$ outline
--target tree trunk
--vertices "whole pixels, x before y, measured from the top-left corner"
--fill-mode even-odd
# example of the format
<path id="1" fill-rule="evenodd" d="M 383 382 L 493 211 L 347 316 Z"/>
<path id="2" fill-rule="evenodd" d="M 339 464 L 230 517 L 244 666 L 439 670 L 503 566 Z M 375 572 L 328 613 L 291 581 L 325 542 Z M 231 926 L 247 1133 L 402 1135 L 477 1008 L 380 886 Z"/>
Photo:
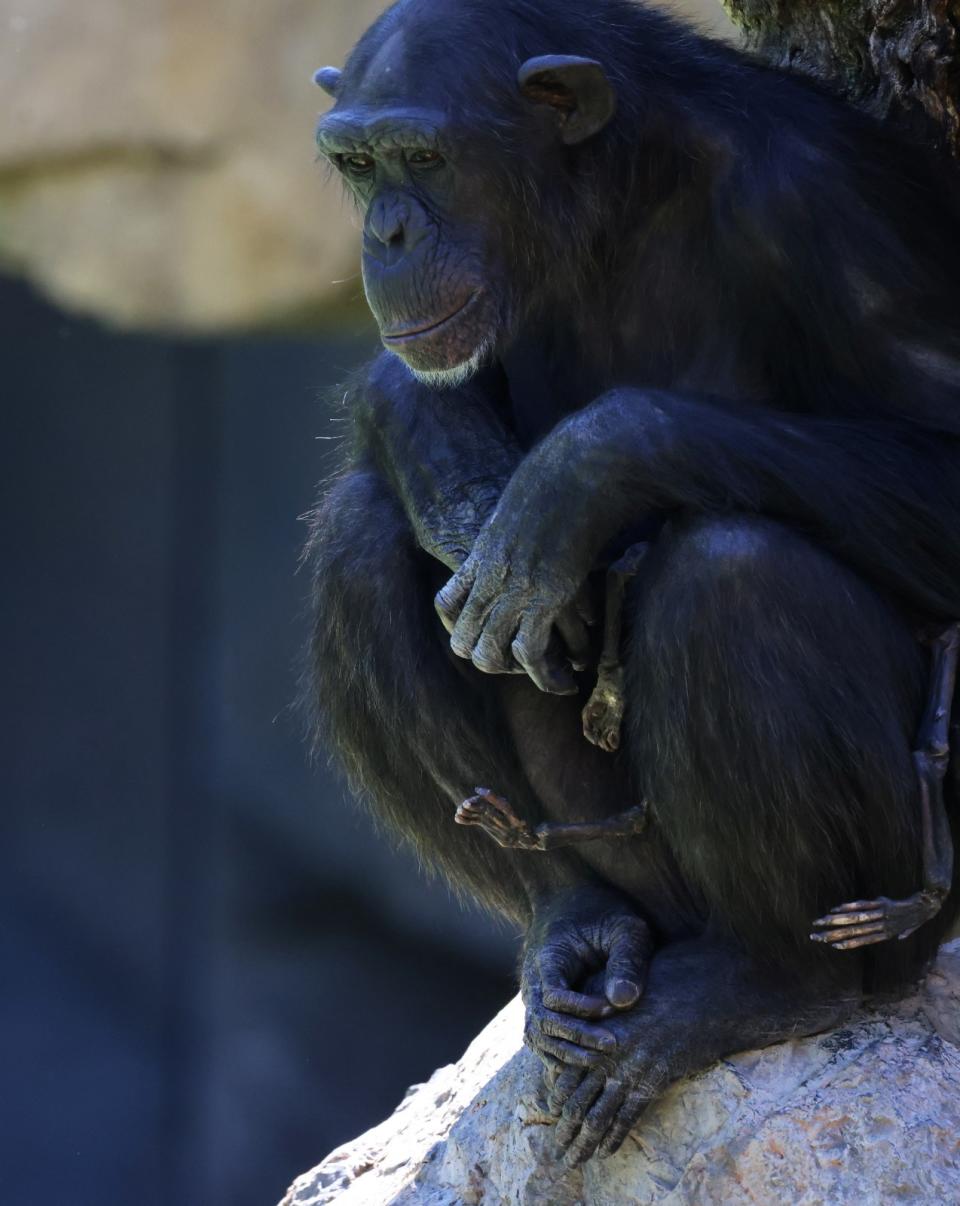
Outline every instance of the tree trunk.
<path id="1" fill-rule="evenodd" d="M 917 141 L 960 159 L 960 0 L 721 0 L 733 21 L 743 30 L 747 47 L 777 66 L 795 69 L 820 79 L 837 92 Z"/>

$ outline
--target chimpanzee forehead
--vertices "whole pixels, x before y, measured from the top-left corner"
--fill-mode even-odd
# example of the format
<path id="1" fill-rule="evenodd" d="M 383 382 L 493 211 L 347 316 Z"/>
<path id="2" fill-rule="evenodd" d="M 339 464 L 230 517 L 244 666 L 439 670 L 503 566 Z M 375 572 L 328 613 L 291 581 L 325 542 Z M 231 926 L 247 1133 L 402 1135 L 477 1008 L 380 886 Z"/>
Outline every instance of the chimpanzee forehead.
<path id="1" fill-rule="evenodd" d="M 408 149 L 420 146 L 431 149 L 443 147 L 450 124 L 447 115 L 442 111 L 411 106 L 388 105 L 382 106 L 354 105 L 338 106 L 321 119 L 317 129 L 317 142 L 321 149 L 328 152 L 349 152 L 362 149 L 395 147 Z"/>

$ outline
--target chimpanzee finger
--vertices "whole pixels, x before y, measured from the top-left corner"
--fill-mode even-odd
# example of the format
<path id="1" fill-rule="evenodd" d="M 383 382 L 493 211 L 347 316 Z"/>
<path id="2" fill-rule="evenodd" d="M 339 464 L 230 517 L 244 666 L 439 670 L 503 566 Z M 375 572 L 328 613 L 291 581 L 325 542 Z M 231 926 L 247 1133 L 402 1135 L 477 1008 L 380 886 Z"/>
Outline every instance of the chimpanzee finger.
<path id="1" fill-rule="evenodd" d="M 574 669 L 579 671 L 585 669 L 590 662 L 591 643 L 587 627 L 572 603 L 561 612 L 556 621 L 556 626 L 565 648 L 565 653 Z"/>
<path id="2" fill-rule="evenodd" d="M 556 1128 L 556 1142 L 561 1149 L 565 1149 L 571 1144 L 578 1134 L 584 1118 L 593 1103 L 603 1090 L 606 1080 L 606 1074 L 598 1068 L 584 1076 L 580 1084 L 568 1099 L 562 1110 Z"/>
<path id="3" fill-rule="evenodd" d="M 582 975 L 583 969 L 581 959 L 577 952 L 567 947 L 548 946 L 537 955 L 536 965 L 540 976 L 542 999 L 544 1006 L 556 1012 L 586 1019 L 595 1019 L 609 1016 L 614 1012 L 603 995 L 582 993 L 572 989 L 571 983 Z"/>
<path id="4" fill-rule="evenodd" d="M 554 1038 L 541 1032 L 534 1034 L 529 1030 L 524 1036 L 526 1044 L 540 1057 L 549 1056 L 564 1064 L 576 1066 L 582 1069 L 591 1069 L 601 1058 L 600 1053 L 589 1051 L 560 1039 Z"/>
<path id="5" fill-rule="evenodd" d="M 569 1146 L 566 1155 L 567 1165 L 575 1166 L 583 1163 L 595 1153 L 617 1117 L 625 1099 L 625 1089 L 621 1082 L 613 1079 L 607 1081 L 601 1094 L 587 1112 L 581 1123 L 579 1131 Z"/>
<path id="6" fill-rule="evenodd" d="M 543 1033 L 555 1038 L 560 1038 L 584 1048 L 601 1052 L 610 1052 L 617 1047 L 616 1037 L 610 1032 L 600 1027 L 544 1009 L 538 1020 Z"/>
<path id="7" fill-rule="evenodd" d="M 648 925 L 640 918 L 621 917 L 615 922 L 609 942 L 605 986 L 605 994 L 610 1003 L 620 1009 L 629 1008 L 637 1001 L 644 989 L 653 945 Z"/>
<path id="8" fill-rule="evenodd" d="M 477 573 L 477 563 L 469 558 L 436 595 L 434 601 L 435 608 L 446 631 L 452 633 L 460 615 L 461 611 L 469 596 Z"/>
<path id="9" fill-rule="evenodd" d="M 524 673 L 515 661 L 511 649 L 512 643 L 517 631 L 518 619 L 515 610 L 505 602 L 498 602 L 492 608 L 486 618 L 479 638 L 473 650 L 472 657 L 473 664 L 484 673 L 498 674 L 511 673 Z"/>
<path id="10" fill-rule="evenodd" d="M 597 996 L 581 993 L 571 989 L 555 988 L 544 988 L 543 996 L 544 1004 L 550 1009 L 558 1013 L 588 1020 L 596 1020 L 610 1017 L 618 1012 L 618 1008 L 610 1003 L 605 996 Z"/>
<path id="11" fill-rule="evenodd" d="M 599 1145 L 599 1155 L 604 1158 L 618 1151 L 627 1136 L 639 1120 L 649 1102 L 649 1098 L 638 1092 L 628 1094 L 616 1117 Z"/>
<path id="12" fill-rule="evenodd" d="M 579 1067 L 567 1065 L 562 1068 L 550 1087 L 548 1097 L 548 1108 L 553 1115 L 559 1117 L 565 1104 L 580 1085 L 586 1073 Z"/>
<path id="13" fill-rule="evenodd" d="M 565 695 L 577 694 L 578 688 L 571 672 L 559 664 L 548 652 L 552 622 L 541 616 L 534 619 L 528 617 L 523 621 L 511 647 L 514 658 L 541 691 L 552 694 Z"/>
<path id="14" fill-rule="evenodd" d="M 476 646 L 485 627 L 489 616 L 497 604 L 497 599 L 490 580 L 485 576 L 475 582 L 468 598 L 463 605 L 450 637 L 450 647 L 455 655 L 466 660 L 472 660 Z"/>

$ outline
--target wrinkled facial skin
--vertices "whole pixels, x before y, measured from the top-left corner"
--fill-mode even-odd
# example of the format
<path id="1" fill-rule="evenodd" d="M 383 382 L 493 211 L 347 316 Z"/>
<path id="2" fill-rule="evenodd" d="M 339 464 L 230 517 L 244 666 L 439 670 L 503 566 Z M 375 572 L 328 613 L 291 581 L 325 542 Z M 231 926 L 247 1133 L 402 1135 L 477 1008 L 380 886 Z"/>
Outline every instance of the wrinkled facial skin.
<path id="1" fill-rule="evenodd" d="M 363 277 L 366 295 L 385 346 L 402 358 L 419 378 L 447 385 L 470 376 L 501 339 L 506 305 L 505 271 L 498 265 L 490 215 L 489 182 L 471 160 L 470 148 L 455 150 L 457 142 L 442 112 L 396 106 L 373 108 L 341 102 L 320 123 L 317 138 L 320 150 L 340 173 L 364 214 Z"/>

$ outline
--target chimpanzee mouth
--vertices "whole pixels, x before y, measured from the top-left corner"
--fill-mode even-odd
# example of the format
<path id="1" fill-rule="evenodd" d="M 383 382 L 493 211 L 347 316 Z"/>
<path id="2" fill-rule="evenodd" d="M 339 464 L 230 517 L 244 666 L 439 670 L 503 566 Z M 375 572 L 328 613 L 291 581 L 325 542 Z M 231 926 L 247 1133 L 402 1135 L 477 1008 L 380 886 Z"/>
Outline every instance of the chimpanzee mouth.
<path id="1" fill-rule="evenodd" d="M 393 346 L 411 343 L 429 336 L 433 336 L 444 330 L 471 309 L 483 293 L 482 287 L 473 293 L 459 307 L 442 319 L 402 331 L 390 333 L 382 333 L 383 343 Z"/>

